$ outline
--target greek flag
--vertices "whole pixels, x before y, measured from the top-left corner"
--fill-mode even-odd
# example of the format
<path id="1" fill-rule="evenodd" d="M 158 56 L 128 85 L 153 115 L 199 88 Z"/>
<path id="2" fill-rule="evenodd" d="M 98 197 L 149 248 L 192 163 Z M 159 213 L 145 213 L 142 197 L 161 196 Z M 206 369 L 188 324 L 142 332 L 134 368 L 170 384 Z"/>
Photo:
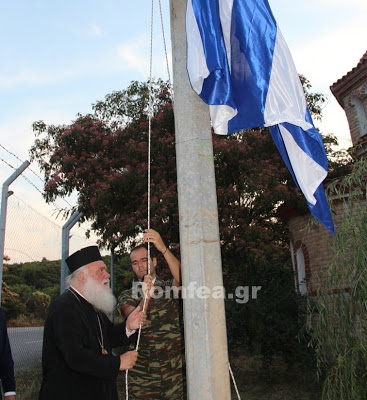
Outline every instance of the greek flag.
<path id="1" fill-rule="evenodd" d="M 282 157 L 298 186 L 305 196 L 312 215 L 334 234 L 334 226 L 322 183 L 327 175 L 327 159 L 321 136 L 314 126 L 308 109 L 302 86 L 288 47 L 277 25 L 267 0 L 188 0 L 186 18 L 187 50 L 187 67 L 192 87 L 209 106 L 212 124 L 216 134 L 230 134 L 241 130 L 264 126 L 268 127 Z"/>

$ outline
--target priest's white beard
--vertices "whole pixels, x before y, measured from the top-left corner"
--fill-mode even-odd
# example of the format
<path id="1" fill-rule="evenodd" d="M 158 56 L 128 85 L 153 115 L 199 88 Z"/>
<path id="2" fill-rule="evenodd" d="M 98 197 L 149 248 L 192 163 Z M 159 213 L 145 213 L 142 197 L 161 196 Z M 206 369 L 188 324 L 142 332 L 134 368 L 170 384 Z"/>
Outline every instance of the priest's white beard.
<path id="1" fill-rule="evenodd" d="M 102 311 L 106 314 L 111 314 L 114 309 L 116 304 L 116 300 L 115 296 L 111 292 L 109 286 L 103 284 L 110 281 L 107 279 L 100 283 L 92 278 L 87 276 L 87 280 L 83 287 L 84 295 L 89 302 L 96 308 Z"/>

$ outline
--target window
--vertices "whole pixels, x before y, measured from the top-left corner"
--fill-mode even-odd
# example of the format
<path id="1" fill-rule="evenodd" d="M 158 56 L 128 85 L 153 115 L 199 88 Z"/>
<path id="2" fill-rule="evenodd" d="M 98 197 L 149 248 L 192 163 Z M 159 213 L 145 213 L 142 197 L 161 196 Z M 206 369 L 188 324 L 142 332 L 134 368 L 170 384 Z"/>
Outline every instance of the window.
<path id="1" fill-rule="evenodd" d="M 294 242 L 290 241 L 290 248 L 292 264 L 293 269 L 294 273 L 294 278 L 295 290 L 298 291 L 298 274 L 296 272 L 295 260 L 294 255 L 294 250 L 293 243 Z"/>
<path id="2" fill-rule="evenodd" d="M 301 248 L 298 248 L 296 252 L 297 276 L 298 274 L 298 286 L 300 294 L 304 295 L 307 294 L 306 269 L 305 271 L 305 260 L 303 252 Z"/>
<path id="3" fill-rule="evenodd" d="M 358 121 L 360 136 L 367 134 L 367 118 L 365 109 L 362 100 L 356 96 L 353 96 L 351 99 L 350 104 L 355 107 L 356 113 L 356 117 Z"/>

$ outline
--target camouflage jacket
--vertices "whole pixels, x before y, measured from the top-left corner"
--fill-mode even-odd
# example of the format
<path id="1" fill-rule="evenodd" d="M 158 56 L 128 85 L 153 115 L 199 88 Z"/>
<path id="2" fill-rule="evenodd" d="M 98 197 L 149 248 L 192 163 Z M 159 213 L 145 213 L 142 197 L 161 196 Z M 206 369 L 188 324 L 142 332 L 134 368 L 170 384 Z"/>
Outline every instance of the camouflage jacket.
<path id="1" fill-rule="evenodd" d="M 143 367 L 147 371 L 151 365 L 157 362 L 162 366 L 165 362 L 182 356 L 184 352 L 184 341 L 182 323 L 181 300 L 174 295 L 172 289 L 172 284 L 173 280 L 162 281 L 157 278 L 154 284 L 155 288 L 155 292 L 148 305 L 146 322 L 142 328 L 139 345 L 139 355 L 136 367 Z M 137 296 L 136 284 L 130 289 L 122 292 L 119 297 L 117 309 L 121 315 L 121 306 L 129 305 L 136 307 L 142 299 L 142 296 Z"/>

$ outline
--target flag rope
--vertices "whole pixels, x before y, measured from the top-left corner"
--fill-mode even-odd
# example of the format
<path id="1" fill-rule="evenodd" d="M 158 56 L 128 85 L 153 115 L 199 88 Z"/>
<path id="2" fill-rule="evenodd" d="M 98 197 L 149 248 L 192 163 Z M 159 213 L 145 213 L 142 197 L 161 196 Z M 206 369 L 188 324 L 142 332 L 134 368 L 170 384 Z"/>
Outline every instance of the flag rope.
<path id="1" fill-rule="evenodd" d="M 159 0 L 159 6 L 161 23 L 162 35 L 164 48 L 166 65 L 168 78 L 169 89 L 172 100 L 172 104 L 174 102 L 173 99 L 174 96 L 173 91 L 173 87 L 171 81 L 170 71 L 168 57 L 166 42 L 165 35 L 163 17 L 161 4 L 161 0 Z"/>
<path id="2" fill-rule="evenodd" d="M 234 375 L 231 368 L 229 361 L 228 363 L 229 368 L 231 379 L 232 377 L 232 381 L 234 385 L 234 386 L 238 399 L 238 400 L 242 400 L 241 399 L 237 386 L 234 376 Z"/>
<path id="3" fill-rule="evenodd" d="M 151 20 L 150 43 L 150 63 L 148 93 L 148 160 L 147 164 L 148 169 L 147 188 L 147 228 L 150 229 L 150 225 L 151 191 L 151 122 L 153 114 L 153 106 L 152 83 L 153 45 L 153 37 L 154 15 L 154 0 L 151 0 Z M 151 271 L 150 243 L 150 241 L 147 242 L 148 270 L 147 272 L 149 276 Z M 128 400 L 129 396 L 128 385 L 128 368 L 125 375 L 125 388 L 126 400 Z M 142 326 L 141 322 L 138 331 L 138 336 L 135 349 L 138 352 L 140 341 Z M 147 297 L 147 291 L 142 295 L 144 296 L 143 307 L 142 312 L 145 312 Z"/>

